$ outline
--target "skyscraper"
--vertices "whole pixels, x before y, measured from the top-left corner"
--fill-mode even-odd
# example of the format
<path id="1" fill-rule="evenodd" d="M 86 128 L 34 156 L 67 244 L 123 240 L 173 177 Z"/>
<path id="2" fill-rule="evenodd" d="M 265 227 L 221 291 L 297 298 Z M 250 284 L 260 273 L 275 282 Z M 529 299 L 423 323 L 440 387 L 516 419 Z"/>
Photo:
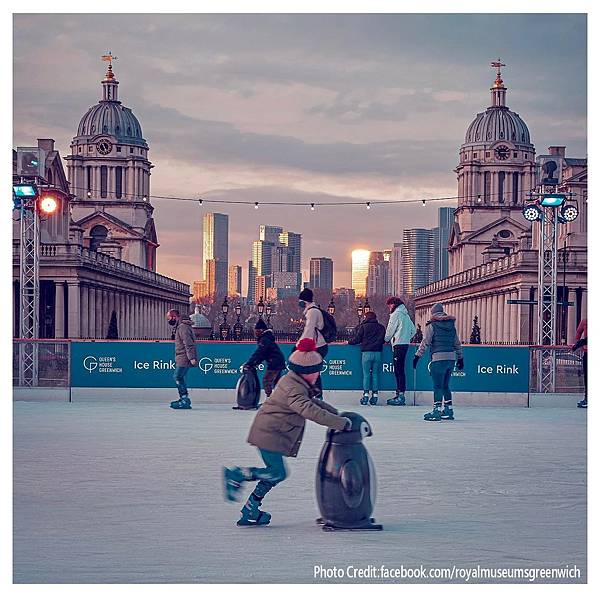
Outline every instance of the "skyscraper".
<path id="1" fill-rule="evenodd" d="M 454 216 L 455 208 L 443 207 L 438 209 L 438 221 L 439 237 L 436 249 L 436 261 L 437 261 L 435 282 L 448 276 L 449 269 L 448 248 L 449 237 L 454 221 Z"/>
<path id="2" fill-rule="evenodd" d="M 248 263 L 248 280 L 247 301 L 251 304 L 255 302 L 255 290 L 256 270 L 254 267 L 252 259 Z"/>
<path id="3" fill-rule="evenodd" d="M 202 259 L 203 267 L 203 279 L 208 282 L 209 280 L 209 267 L 211 268 L 214 281 L 208 284 L 209 290 L 217 295 L 224 295 L 227 293 L 228 259 L 228 215 L 217 213 L 205 213 L 203 217 L 203 255 Z M 208 264 L 209 261 L 214 261 L 213 265 Z"/>
<path id="4" fill-rule="evenodd" d="M 374 251 L 370 253 L 368 268 L 367 285 L 367 297 L 378 296 L 387 296 L 391 293 L 390 284 L 390 271 L 389 250 L 386 260 L 384 252 Z"/>
<path id="5" fill-rule="evenodd" d="M 401 253 L 402 249 L 402 243 L 394 243 L 392 250 L 390 262 L 391 276 L 391 293 L 395 296 L 401 296 L 404 292 L 403 288 L 402 269 L 403 271 L 402 262 L 402 257 Z"/>
<path id="6" fill-rule="evenodd" d="M 366 297 L 366 284 L 367 280 L 370 251 L 363 249 L 356 249 L 352 251 L 352 287 L 355 291 L 357 297 Z"/>
<path id="7" fill-rule="evenodd" d="M 313 289 L 324 289 L 331 293 L 333 290 L 333 260 L 326 257 L 315 257 L 310 259 L 310 279 L 309 286 Z"/>
<path id="8" fill-rule="evenodd" d="M 264 225 L 259 225 L 259 240 L 277 245 L 279 242 L 279 237 L 283 232 L 283 227 Z"/>
<path id="9" fill-rule="evenodd" d="M 238 265 L 232 265 L 229 267 L 228 280 L 228 296 L 241 296 L 242 280 L 242 267 Z"/>
<path id="10" fill-rule="evenodd" d="M 425 285 L 433 281 L 435 246 L 435 240 L 437 236 L 437 228 L 433 230 L 420 228 L 404 230 L 401 256 L 403 268 L 403 289 L 404 293 L 410 296 L 414 295 L 416 289 Z"/>
<path id="11" fill-rule="evenodd" d="M 302 235 L 297 233 L 287 231 L 283 231 L 279 236 L 279 242 L 283 245 L 291 248 L 294 254 L 290 253 L 290 258 L 289 271 L 300 273 L 300 279 L 301 281 L 302 245 Z"/>

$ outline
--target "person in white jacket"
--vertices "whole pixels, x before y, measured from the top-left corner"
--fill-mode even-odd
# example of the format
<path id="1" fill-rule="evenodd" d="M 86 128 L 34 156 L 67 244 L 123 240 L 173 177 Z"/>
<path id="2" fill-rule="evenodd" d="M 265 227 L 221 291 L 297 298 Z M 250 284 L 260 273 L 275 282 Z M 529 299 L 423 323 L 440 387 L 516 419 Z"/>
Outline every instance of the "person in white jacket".
<path id="1" fill-rule="evenodd" d="M 401 406 L 405 405 L 406 378 L 405 369 L 405 364 L 406 356 L 411 339 L 414 335 L 416 330 L 415 326 L 402 300 L 397 297 L 389 297 L 386 303 L 390 312 L 390 316 L 385 335 L 385 341 L 391 343 L 393 354 L 394 371 L 396 380 L 396 390 L 395 397 L 386 401 L 387 405 Z"/>
<path id="2" fill-rule="evenodd" d="M 324 327 L 324 323 L 323 316 L 319 307 L 314 301 L 314 296 L 311 289 L 305 288 L 300 292 L 299 299 L 299 307 L 303 309 L 303 313 L 305 318 L 305 325 L 302 333 L 296 345 L 304 338 L 309 338 L 315 341 L 317 348 L 316 350 L 324 360 L 328 352 L 328 345 L 323 336 L 322 331 Z M 319 375 L 314 388 L 318 390 L 318 395 L 313 396 L 319 399 L 323 399 L 321 374 Z"/>

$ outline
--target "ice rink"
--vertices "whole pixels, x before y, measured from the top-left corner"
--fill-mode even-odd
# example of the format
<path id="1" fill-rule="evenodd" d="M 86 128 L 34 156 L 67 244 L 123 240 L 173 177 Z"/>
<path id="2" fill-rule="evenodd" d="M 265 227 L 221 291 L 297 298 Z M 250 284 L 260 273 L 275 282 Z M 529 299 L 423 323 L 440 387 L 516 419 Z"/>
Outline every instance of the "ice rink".
<path id="1" fill-rule="evenodd" d="M 168 409 L 169 392 L 164 403 L 118 403 L 14 402 L 14 579 L 15 583 L 313 582 L 313 566 L 412 566 L 559 567 L 576 563 L 586 579 L 586 411 L 573 408 L 457 408 L 455 422 L 430 423 L 421 420 L 426 407 L 351 407 L 370 420 L 375 434 L 365 441 L 378 473 L 378 496 L 374 517 L 385 526 L 383 532 L 324 532 L 313 523 L 318 514 L 314 486 L 315 468 L 326 430 L 309 421 L 298 459 L 289 459 L 289 478 L 266 497 L 263 508 L 272 514 L 271 526 L 260 528 L 237 528 L 240 505 L 223 501 L 220 469 L 226 464 L 259 465 L 258 452 L 244 441 L 255 412 L 234 411 L 226 405 L 203 404 L 195 391 L 192 411 L 175 411 Z"/>

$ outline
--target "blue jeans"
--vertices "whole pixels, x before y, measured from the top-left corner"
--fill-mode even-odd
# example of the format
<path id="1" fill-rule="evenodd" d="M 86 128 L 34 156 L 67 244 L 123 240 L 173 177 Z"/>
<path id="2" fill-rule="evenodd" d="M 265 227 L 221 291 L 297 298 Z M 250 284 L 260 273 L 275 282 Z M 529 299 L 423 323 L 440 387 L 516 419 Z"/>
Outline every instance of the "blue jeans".
<path id="1" fill-rule="evenodd" d="M 259 448 L 260 454 L 266 466 L 265 468 L 259 468 L 253 467 L 249 468 L 251 480 L 259 480 L 259 481 L 253 492 L 258 502 L 276 485 L 287 478 L 287 474 L 282 454 L 277 452 L 270 451 Z"/>
<path id="2" fill-rule="evenodd" d="M 378 393 L 379 387 L 379 377 L 381 369 L 382 353 L 373 351 L 362 352 L 363 389 L 365 392 L 371 390 Z"/>
<path id="3" fill-rule="evenodd" d="M 185 377 L 187 373 L 191 367 L 185 366 L 178 366 L 175 370 L 173 377 L 177 386 L 178 392 L 180 397 L 188 397 L 188 389 L 185 381 Z"/>
<path id="4" fill-rule="evenodd" d="M 448 405 L 452 405 L 452 394 L 449 386 L 451 374 L 455 365 L 455 360 L 441 360 L 437 361 L 432 361 L 430 365 L 430 373 L 433 381 L 434 395 L 434 404 L 441 404 L 443 400 Z"/>

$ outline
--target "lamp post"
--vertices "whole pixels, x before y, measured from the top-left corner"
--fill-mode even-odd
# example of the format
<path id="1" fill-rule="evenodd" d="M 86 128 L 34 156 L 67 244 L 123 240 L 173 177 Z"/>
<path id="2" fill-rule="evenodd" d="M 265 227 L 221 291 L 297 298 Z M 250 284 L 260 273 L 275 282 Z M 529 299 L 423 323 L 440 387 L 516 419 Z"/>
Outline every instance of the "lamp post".
<path id="1" fill-rule="evenodd" d="M 220 326 L 219 331 L 220 329 L 220 339 L 223 341 L 229 339 L 229 334 L 230 328 L 227 322 L 227 316 L 229 309 L 229 305 L 227 300 L 227 296 L 225 296 L 224 300 L 221 306 L 222 311 L 223 315 L 223 322 Z"/>
<path id="2" fill-rule="evenodd" d="M 268 302 L 265 308 L 265 309 L 267 328 L 272 329 L 272 325 L 271 324 L 270 319 L 272 312 L 272 305 Z"/>
<path id="3" fill-rule="evenodd" d="M 371 308 L 368 301 L 368 298 L 366 298 L 363 310 L 364 315 L 365 315 L 371 311 Z"/>
<path id="4" fill-rule="evenodd" d="M 241 311 L 241 304 L 238 302 L 234 308 L 235 313 L 237 318 L 236 322 L 233 326 L 233 335 L 235 340 L 238 341 L 242 339 L 243 326 L 240 321 Z"/>
<path id="5" fill-rule="evenodd" d="M 335 314 L 336 309 L 334 301 L 332 296 L 329 304 L 327 308 L 328 313 L 332 316 L 336 315 Z"/>
<path id="6" fill-rule="evenodd" d="M 260 320 L 261 319 L 262 319 L 264 311 L 265 311 L 265 305 L 263 301 L 263 297 L 262 296 L 256 306 L 257 312 Z"/>
<path id="7" fill-rule="evenodd" d="M 359 324 L 361 323 L 362 318 L 364 311 L 363 305 L 360 301 L 356 310 Z"/>

